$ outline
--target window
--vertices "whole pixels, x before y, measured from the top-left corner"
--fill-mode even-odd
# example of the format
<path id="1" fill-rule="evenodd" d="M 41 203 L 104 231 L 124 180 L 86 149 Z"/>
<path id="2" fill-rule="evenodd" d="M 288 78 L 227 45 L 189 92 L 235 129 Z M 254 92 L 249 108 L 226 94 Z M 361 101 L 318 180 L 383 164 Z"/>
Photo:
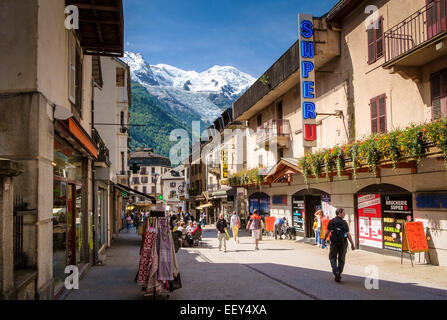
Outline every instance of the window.
<path id="1" fill-rule="evenodd" d="M 431 92 L 432 119 L 433 120 L 438 119 L 443 116 L 447 116 L 447 68 L 439 72 L 432 74 L 430 78 Z"/>
<path id="2" fill-rule="evenodd" d="M 139 184 L 140 182 L 139 181 L 139 177 L 133 177 L 133 181 L 132 179 L 133 184 Z"/>
<path id="3" fill-rule="evenodd" d="M 148 177 L 142 177 L 141 179 L 142 183 L 147 184 L 148 182 Z"/>
<path id="4" fill-rule="evenodd" d="M 170 194 L 170 198 L 172 198 L 176 196 L 176 191 L 171 191 Z"/>
<path id="5" fill-rule="evenodd" d="M 125 171 L 124 166 L 125 168 L 124 164 L 125 160 L 124 162 L 125 157 L 124 152 L 121 152 L 121 163 L 122 173 Z"/>
<path id="6" fill-rule="evenodd" d="M 155 194 L 156 192 L 156 187 L 153 186 L 152 189 L 152 193 Z"/>
<path id="7" fill-rule="evenodd" d="M 143 193 L 145 193 L 146 195 L 147 191 L 147 187 L 145 186 L 143 186 Z"/>
<path id="8" fill-rule="evenodd" d="M 262 124 L 262 114 L 259 114 L 257 117 L 257 125 L 259 128 Z"/>
<path id="9" fill-rule="evenodd" d="M 281 100 L 277 105 L 277 112 L 278 120 L 282 120 L 283 118 L 283 104 Z"/>
<path id="10" fill-rule="evenodd" d="M 171 188 L 175 188 L 176 186 L 176 182 L 171 182 L 170 185 Z"/>
<path id="11" fill-rule="evenodd" d="M 73 105 L 81 115 L 82 109 L 82 61 L 80 49 L 77 44 L 76 39 L 73 33 L 69 31 L 68 40 L 68 79 L 68 96 Z"/>
<path id="12" fill-rule="evenodd" d="M 387 131 L 386 126 L 386 94 L 374 98 L 370 100 L 371 119 L 371 133 L 384 133 Z"/>
<path id="13" fill-rule="evenodd" d="M 155 167 L 151 168 L 151 173 L 154 174 L 155 172 L 155 168 L 153 168 Z"/>
<path id="14" fill-rule="evenodd" d="M 261 155 L 259 155 L 258 165 L 261 167 L 263 167 L 263 156 Z"/>
<path id="15" fill-rule="evenodd" d="M 380 17 L 377 23 L 371 25 L 369 29 L 367 29 L 368 49 L 368 63 L 371 64 L 375 62 L 383 56 L 383 48 L 384 44 L 383 39 L 383 19 L 384 18 Z"/>
<path id="16" fill-rule="evenodd" d="M 125 69 L 121 68 L 117 68 L 116 71 L 116 86 L 119 87 L 124 87 L 125 85 Z"/>

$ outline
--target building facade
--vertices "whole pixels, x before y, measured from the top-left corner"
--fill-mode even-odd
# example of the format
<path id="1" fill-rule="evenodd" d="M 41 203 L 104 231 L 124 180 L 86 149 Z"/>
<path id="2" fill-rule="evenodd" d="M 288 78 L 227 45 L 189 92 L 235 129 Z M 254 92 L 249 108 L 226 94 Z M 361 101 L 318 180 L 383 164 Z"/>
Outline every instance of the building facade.
<path id="1" fill-rule="evenodd" d="M 446 115 L 443 81 L 447 60 L 445 17 L 445 1 L 411 1 L 393 0 L 369 1 L 341 0 L 322 18 L 311 18 L 310 25 L 300 25 L 300 32 L 310 39 L 299 39 L 258 81 L 233 105 L 234 119 L 248 122 L 247 137 L 247 170 L 255 172 L 253 180 L 246 173 L 244 177 L 230 176 L 232 186 L 246 186 L 250 211 L 257 207 L 264 215 L 284 216 L 292 222 L 300 237 L 312 237 L 312 221 L 314 212 L 320 208 L 328 218 L 334 217 L 336 207 L 345 207 L 349 224 L 358 248 L 388 254 L 400 253 L 402 246 L 402 224 L 406 221 L 423 221 L 430 250 L 425 259 L 435 264 L 447 266 L 447 208 L 441 203 L 447 194 L 447 173 L 443 161 L 443 152 L 435 137 L 443 139 L 434 128 L 443 127 L 438 120 Z M 315 72 L 314 81 L 309 80 L 310 70 Z M 316 108 L 302 104 L 310 100 Z M 309 120 L 313 118 L 315 126 L 307 125 Z M 368 6 L 378 9 L 371 14 Z M 309 52 L 309 41 L 313 46 Z M 313 65 L 301 63 L 311 61 Z"/>
<path id="2" fill-rule="evenodd" d="M 185 167 L 181 165 L 173 169 L 169 170 L 161 176 L 161 180 L 162 192 L 163 200 L 166 205 L 166 210 L 174 212 L 185 212 L 185 189 L 186 185 L 185 178 Z"/>
<path id="3" fill-rule="evenodd" d="M 0 57 L 3 61 L 0 76 L 0 124 L 2 128 L 0 136 L 0 157 L 15 161 L 23 165 L 25 171 L 14 180 L 15 217 L 4 230 L 15 230 L 13 237 L 14 261 L 4 262 L 13 265 L 10 274 L 0 276 L 11 280 L 0 293 L 3 298 L 22 299 L 52 299 L 59 296 L 64 290 L 65 268 L 69 265 L 79 267 L 81 273 L 94 263 L 96 242 L 93 226 L 96 218 L 94 214 L 94 163 L 100 155 L 101 138 L 95 135 L 92 119 L 93 86 L 98 80 L 98 74 L 94 69 L 94 56 L 102 55 L 123 56 L 123 14 L 121 1 L 106 1 L 115 11 L 106 13 L 92 2 L 79 10 L 79 30 L 65 29 L 65 8 L 71 1 L 48 0 L 20 2 L 7 0 L 0 3 L 0 11 L 6 13 L 0 23 L 2 31 Z M 105 13 L 113 25 L 92 22 L 93 10 L 102 21 Z"/>
<path id="4" fill-rule="evenodd" d="M 130 184 L 132 188 L 144 194 L 146 194 L 156 198 L 159 203 L 159 196 L 163 196 L 162 183 L 161 177 L 171 169 L 171 164 L 170 159 L 154 153 L 152 148 L 136 148 L 135 151 L 130 153 L 129 165 L 130 173 Z"/>

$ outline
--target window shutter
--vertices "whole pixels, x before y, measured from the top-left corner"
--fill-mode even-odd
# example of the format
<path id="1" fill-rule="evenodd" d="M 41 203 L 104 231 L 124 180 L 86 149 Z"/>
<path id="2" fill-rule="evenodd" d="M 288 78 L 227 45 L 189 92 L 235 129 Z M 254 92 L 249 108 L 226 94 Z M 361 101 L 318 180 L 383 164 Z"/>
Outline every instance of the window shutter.
<path id="1" fill-rule="evenodd" d="M 74 104 L 76 103 L 75 97 L 76 95 L 75 85 L 76 81 L 76 54 L 75 49 L 76 51 L 75 40 L 72 33 L 69 30 L 68 35 L 68 96 L 70 101 Z"/>
<path id="2" fill-rule="evenodd" d="M 375 42 L 374 31 L 376 31 L 372 28 L 371 28 L 367 30 L 368 46 L 368 62 L 371 63 L 375 61 Z"/>
<path id="3" fill-rule="evenodd" d="M 385 133 L 386 131 L 386 98 L 387 97 L 383 96 L 379 98 L 379 110 L 378 114 L 379 118 L 379 130 L 381 133 Z"/>
<path id="4" fill-rule="evenodd" d="M 441 117 L 441 75 L 442 74 L 438 73 L 437 74 L 431 76 L 431 92 L 432 98 L 431 96 L 432 102 L 432 120 L 435 120 Z"/>
<path id="5" fill-rule="evenodd" d="M 370 103 L 371 115 L 371 131 L 372 133 L 376 133 L 378 132 L 377 117 L 377 101 L 376 99 L 372 99 Z"/>
<path id="6" fill-rule="evenodd" d="M 377 24 L 379 28 L 375 30 L 376 36 L 376 55 L 375 59 L 377 60 L 379 58 L 383 56 L 383 20 L 384 19 L 380 18 Z"/>

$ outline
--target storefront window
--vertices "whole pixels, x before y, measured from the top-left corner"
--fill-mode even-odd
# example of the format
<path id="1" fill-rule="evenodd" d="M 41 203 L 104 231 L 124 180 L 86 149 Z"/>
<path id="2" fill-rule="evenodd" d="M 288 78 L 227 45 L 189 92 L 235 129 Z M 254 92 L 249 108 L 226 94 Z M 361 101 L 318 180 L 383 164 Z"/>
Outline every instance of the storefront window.
<path id="1" fill-rule="evenodd" d="M 66 204 L 67 188 L 67 183 L 60 181 L 54 181 L 53 212 L 53 269 L 54 287 L 56 292 L 62 287 L 65 277 L 64 270 L 67 264 L 67 258 L 66 254 L 67 244 L 67 208 Z"/>
<path id="2" fill-rule="evenodd" d="M 263 193 L 256 193 L 249 197 L 249 211 L 250 215 L 254 213 L 252 212 L 256 209 L 258 210 L 258 214 L 262 216 L 269 216 L 270 214 L 270 198 L 267 194 Z"/>
<path id="3" fill-rule="evenodd" d="M 82 235 L 83 226 L 82 223 L 82 203 L 83 157 L 73 148 L 68 143 L 56 135 L 54 143 L 54 158 L 53 165 L 54 169 L 53 226 L 53 265 L 54 291 L 56 295 L 63 286 L 65 277 L 65 267 L 68 265 L 75 265 L 81 263 Z"/>

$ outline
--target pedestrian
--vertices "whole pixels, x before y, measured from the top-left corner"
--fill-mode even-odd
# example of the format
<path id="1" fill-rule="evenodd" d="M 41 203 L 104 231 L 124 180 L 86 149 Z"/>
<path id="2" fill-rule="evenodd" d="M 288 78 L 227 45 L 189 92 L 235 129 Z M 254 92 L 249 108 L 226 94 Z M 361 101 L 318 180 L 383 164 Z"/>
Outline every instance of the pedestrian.
<path id="1" fill-rule="evenodd" d="M 128 213 L 126 217 L 126 228 L 128 233 L 129 233 L 133 222 L 132 223 L 132 218 L 130 213 Z"/>
<path id="2" fill-rule="evenodd" d="M 258 243 L 261 238 L 261 234 L 263 226 L 263 223 L 261 218 L 257 213 L 257 209 L 255 209 L 252 214 L 248 223 L 247 228 L 248 229 L 252 231 L 252 237 L 254 240 L 255 247 L 254 251 L 259 250 Z"/>
<path id="3" fill-rule="evenodd" d="M 282 227 L 284 223 L 284 219 L 282 217 L 278 217 L 275 219 L 274 226 L 274 232 L 275 240 L 277 239 L 278 233 L 281 241 L 282 238 Z"/>
<path id="4" fill-rule="evenodd" d="M 336 210 L 336 217 L 329 221 L 327 230 L 324 237 L 323 243 L 326 244 L 327 238 L 330 232 L 331 233 L 330 242 L 330 249 L 329 258 L 334 276 L 334 280 L 337 282 L 341 282 L 341 275 L 342 275 L 345 263 L 345 258 L 348 246 L 348 239 L 351 244 L 351 249 L 355 251 L 355 246 L 350 233 L 348 223 L 344 219 L 345 215 L 345 211 L 342 207 Z"/>
<path id="5" fill-rule="evenodd" d="M 216 223 L 216 227 L 218 234 L 218 244 L 219 252 L 221 252 L 222 246 L 222 240 L 223 242 L 224 248 L 224 252 L 226 252 L 226 233 L 225 233 L 227 230 L 227 222 L 224 218 L 224 215 L 220 213 L 218 221 Z"/>
<path id="6" fill-rule="evenodd" d="M 203 228 L 205 227 L 206 223 L 206 216 L 205 212 L 202 211 L 201 216 L 201 223 Z"/>
<path id="7" fill-rule="evenodd" d="M 321 209 L 319 211 L 318 209 L 314 215 L 314 216 L 317 222 L 317 229 L 314 229 L 315 237 L 315 244 L 313 245 L 318 245 L 319 248 L 321 245 L 320 233 L 322 224 L 322 220 L 323 212 Z"/>
<path id="8" fill-rule="evenodd" d="M 238 215 L 236 213 L 234 210 L 230 220 L 230 226 L 232 230 L 233 236 L 235 243 L 239 243 L 238 231 L 241 225 L 240 219 Z"/>
<path id="9" fill-rule="evenodd" d="M 318 226 L 318 220 L 316 216 L 314 218 L 314 222 L 313 227 L 315 238 L 315 244 L 313 245 L 317 245 L 317 243 L 319 248 L 320 246 L 320 228 Z"/>

